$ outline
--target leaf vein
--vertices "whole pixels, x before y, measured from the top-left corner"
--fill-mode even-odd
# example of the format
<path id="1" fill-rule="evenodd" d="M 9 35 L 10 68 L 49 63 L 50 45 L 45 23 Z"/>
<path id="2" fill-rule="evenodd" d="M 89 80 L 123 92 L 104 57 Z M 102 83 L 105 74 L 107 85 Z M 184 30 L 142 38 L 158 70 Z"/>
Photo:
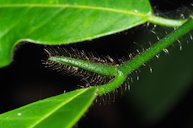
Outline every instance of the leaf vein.
<path id="1" fill-rule="evenodd" d="M 68 101 L 63 102 L 60 104 L 54 109 L 47 114 L 42 117 L 41 119 L 34 123 L 31 127 L 32 128 L 36 126 L 40 123 L 47 118 L 52 114 L 59 109 L 65 104 L 67 104 L 80 95 L 86 92 L 87 91 L 89 90 L 87 89 L 83 90 L 83 91 L 78 93 L 67 100 Z"/>
<path id="2" fill-rule="evenodd" d="M 133 10 L 128 10 L 118 9 L 106 7 L 93 6 L 89 5 L 90 6 L 86 5 L 78 5 L 62 4 L 51 4 L 53 5 L 49 4 L 2 4 L 4 5 L 0 5 L 0 8 L 16 8 L 29 7 L 44 8 L 73 8 L 84 9 L 99 10 L 104 11 L 117 13 L 124 14 L 133 15 L 143 17 L 147 17 L 152 15 L 151 11 L 150 11 L 147 13 L 136 12 Z"/>

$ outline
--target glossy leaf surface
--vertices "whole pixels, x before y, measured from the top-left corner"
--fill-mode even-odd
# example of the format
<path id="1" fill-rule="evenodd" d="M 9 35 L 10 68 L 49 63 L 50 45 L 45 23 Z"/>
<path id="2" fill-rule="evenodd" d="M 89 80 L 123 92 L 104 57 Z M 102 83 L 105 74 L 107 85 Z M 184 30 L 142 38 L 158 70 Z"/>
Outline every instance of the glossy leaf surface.
<path id="1" fill-rule="evenodd" d="M 148 0 L 140 0 L 137 2 L 134 0 L 122 0 L 120 1 L 110 0 L 47 0 L 2 0 L 0 2 L 0 67 L 8 65 L 10 63 L 12 55 L 14 49 L 17 44 L 23 41 L 27 41 L 39 44 L 47 44 L 51 45 L 58 44 L 66 44 L 73 43 L 85 40 L 93 39 L 98 37 L 110 34 L 130 28 L 141 24 L 147 21 L 148 14 L 151 14 L 151 7 Z"/>
<path id="2" fill-rule="evenodd" d="M 85 112 L 92 103 L 95 98 L 96 94 L 96 88 L 86 88 L 88 89 L 83 89 L 77 90 L 64 94 L 63 94 L 56 96 L 43 100 L 30 104 L 12 111 L 10 111 L 1 115 L 0 116 L 0 127 L 5 128 L 55 128 L 53 127 L 60 128 L 71 128 L 79 119 Z"/>

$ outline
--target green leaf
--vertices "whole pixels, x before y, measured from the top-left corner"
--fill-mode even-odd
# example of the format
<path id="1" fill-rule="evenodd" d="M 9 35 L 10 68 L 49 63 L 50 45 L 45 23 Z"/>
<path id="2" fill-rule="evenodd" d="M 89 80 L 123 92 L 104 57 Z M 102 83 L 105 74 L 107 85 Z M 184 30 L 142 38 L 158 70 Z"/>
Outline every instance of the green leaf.
<path id="1" fill-rule="evenodd" d="M 37 0 L 1 0 L 0 3 L 0 67 L 6 66 L 10 63 L 14 49 L 16 45 L 23 41 L 27 41 L 39 44 L 47 44 L 51 45 L 58 44 L 67 44 L 95 38 L 110 34 L 124 30 L 145 23 L 148 19 L 152 12 L 151 7 L 148 0 L 138 0 L 136 3 L 136 0 L 122 0 L 118 1 L 112 0 Z"/>
<path id="2" fill-rule="evenodd" d="M 28 105 L 9 112 L 0 115 L 0 127 L 3 128 L 56 128 L 71 128 L 79 119 L 85 112 L 92 103 L 92 102 L 95 98 L 96 94 L 96 88 L 85 88 L 87 89 L 82 89 L 73 91 L 65 94 L 63 94 L 46 99 Z"/>

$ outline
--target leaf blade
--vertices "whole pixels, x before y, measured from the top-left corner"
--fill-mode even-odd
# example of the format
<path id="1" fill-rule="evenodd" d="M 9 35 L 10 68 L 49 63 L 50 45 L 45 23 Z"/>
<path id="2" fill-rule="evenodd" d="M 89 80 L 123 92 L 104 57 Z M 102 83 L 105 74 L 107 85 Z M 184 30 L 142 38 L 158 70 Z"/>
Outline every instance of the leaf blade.
<path id="1" fill-rule="evenodd" d="M 0 2 L 0 22 L 1 26 L 0 33 L 0 67 L 8 65 L 10 63 L 14 49 L 16 45 L 23 41 L 27 41 L 39 44 L 47 44 L 51 45 L 66 44 L 78 42 L 91 39 L 96 38 L 107 35 L 120 31 L 131 28 L 138 25 L 145 23 L 147 21 L 147 17 L 151 12 L 151 7 L 148 0 L 141 0 L 138 2 L 134 2 L 134 0 L 125 0 L 118 2 L 112 0 L 103 2 L 102 0 L 94 1 L 87 0 L 81 1 L 76 0 L 54 1 L 50 2 L 49 0 L 45 1 L 38 1 L 38 2 L 34 0 L 30 1 L 4 1 L 6 0 Z M 11 21 L 15 16 L 16 11 L 17 13 L 17 18 Z"/>
<path id="2" fill-rule="evenodd" d="M 68 128 L 72 127 L 85 112 L 91 104 L 95 97 L 96 89 L 97 88 L 90 88 L 88 89 L 82 89 L 63 94 L 53 97 L 40 101 L 33 103 L 15 110 L 0 115 L 0 126 L 3 127 L 9 128 L 14 127 L 19 127 L 17 128 L 24 127 L 37 128 L 42 127 L 40 128 L 57 127 L 63 127 Z M 80 102 L 81 99 L 81 104 Z"/>

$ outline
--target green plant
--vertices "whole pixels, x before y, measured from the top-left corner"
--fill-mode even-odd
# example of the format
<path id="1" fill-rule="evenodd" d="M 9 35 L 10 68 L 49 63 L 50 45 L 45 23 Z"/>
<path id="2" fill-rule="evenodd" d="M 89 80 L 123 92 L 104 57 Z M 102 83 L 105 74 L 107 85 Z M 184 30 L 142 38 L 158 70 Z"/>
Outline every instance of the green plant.
<path id="1" fill-rule="evenodd" d="M 158 17 L 153 15 L 149 2 L 146 0 L 142 0 L 138 2 L 134 2 L 133 0 L 124 0 L 120 2 L 108 1 L 110 2 L 105 3 L 101 1 L 68 1 L 68 0 L 63 3 L 58 2 L 49 3 L 49 1 L 32 2 L 23 2 L 25 1 L 12 2 L 0 1 L 0 17 L 1 15 L 0 23 L 2 23 L 2 33 L 0 37 L 0 63 L 1 67 L 5 66 L 10 63 L 14 47 L 19 43 L 23 41 L 29 41 L 34 43 L 55 45 L 53 44 L 67 44 L 95 38 L 113 33 L 137 26 L 146 22 L 157 24 L 170 27 L 176 27 L 176 30 L 162 39 L 145 51 L 128 61 L 117 67 L 103 64 L 100 64 L 84 60 L 62 56 L 50 56 L 49 60 L 53 62 L 80 68 L 98 74 L 108 76 L 114 76 L 115 78 L 108 83 L 97 87 L 91 87 L 71 92 L 54 97 L 11 111 L 0 116 L 0 126 L 5 127 L 11 127 L 15 126 L 20 127 L 46 127 L 50 126 L 61 127 L 72 127 L 90 105 L 96 96 L 109 93 L 119 87 L 125 80 L 127 76 L 146 62 L 148 61 L 160 52 L 165 49 L 181 37 L 193 29 L 193 20 L 191 16 L 186 20 L 175 20 Z M 13 10 L 19 12 L 18 22 L 10 20 L 13 14 Z M 86 23 L 76 28 L 78 31 L 74 32 L 73 29 L 84 19 Z M 50 22 L 51 17 L 56 17 L 55 22 L 59 26 L 56 26 Z M 36 17 L 43 10 L 44 17 Z M 68 21 L 62 24 L 66 17 L 68 17 Z M 28 20 L 22 20 L 21 17 L 32 21 L 28 23 Z M 41 111 L 40 115 L 34 111 L 39 110 Z M 133 3 L 129 8 L 127 2 Z M 104 16 L 109 18 L 110 20 L 103 19 Z M 72 118 L 69 117 L 69 111 L 71 114 Z M 62 122 L 63 118 L 66 123 Z M 48 109 L 44 109 L 46 105 Z M 7 18 L 2 16 L 7 15 Z M 34 14 L 29 16 L 30 13 Z M 71 21 L 73 23 L 67 23 Z M 49 32 L 50 36 L 47 36 Z M 47 26 L 43 28 L 42 26 Z"/>

